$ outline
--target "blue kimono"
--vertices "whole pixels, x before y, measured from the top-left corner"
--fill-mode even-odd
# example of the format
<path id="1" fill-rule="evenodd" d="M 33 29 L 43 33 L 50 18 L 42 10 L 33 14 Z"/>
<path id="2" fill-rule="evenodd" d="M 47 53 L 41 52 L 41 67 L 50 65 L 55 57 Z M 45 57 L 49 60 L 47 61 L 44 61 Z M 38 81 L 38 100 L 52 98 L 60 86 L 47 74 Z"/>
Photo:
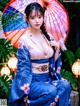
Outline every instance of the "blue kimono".
<path id="1" fill-rule="evenodd" d="M 17 55 L 18 59 L 18 66 L 16 74 L 13 80 L 11 90 L 9 99 L 9 103 L 8 106 L 25 106 L 24 99 L 25 95 L 26 97 L 27 95 L 19 88 L 25 84 L 29 84 L 30 90 L 28 95 L 29 102 L 29 106 L 50 106 L 51 103 L 55 101 L 55 98 L 58 94 L 59 98 L 59 106 L 68 106 L 69 104 L 70 93 L 71 91 L 70 85 L 68 81 L 64 80 L 61 79 L 61 75 L 56 72 L 57 68 L 62 66 L 61 61 L 61 55 L 59 55 L 59 57 L 57 61 L 55 62 L 54 58 L 54 54 L 51 58 L 45 59 L 31 60 L 30 54 L 29 51 L 26 46 L 22 46 L 24 47 L 18 49 Z M 45 63 L 49 62 L 49 73 L 38 74 L 32 73 L 32 66 L 31 64 L 32 62 L 37 63 Z"/>

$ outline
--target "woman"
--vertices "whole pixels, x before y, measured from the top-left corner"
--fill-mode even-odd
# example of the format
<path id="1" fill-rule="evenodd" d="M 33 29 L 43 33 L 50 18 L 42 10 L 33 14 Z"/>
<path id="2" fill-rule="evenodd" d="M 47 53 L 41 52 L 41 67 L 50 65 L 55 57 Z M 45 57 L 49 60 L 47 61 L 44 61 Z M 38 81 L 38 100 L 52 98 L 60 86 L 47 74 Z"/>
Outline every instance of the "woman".
<path id="1" fill-rule="evenodd" d="M 70 85 L 66 80 L 62 80 L 60 73 L 61 63 L 60 52 L 59 48 L 59 44 L 55 41 L 51 41 L 50 42 L 51 38 L 47 33 L 45 30 L 43 21 L 44 19 L 44 10 L 41 6 L 41 5 L 35 2 L 28 5 L 25 10 L 26 18 L 27 23 L 31 26 L 31 29 L 26 31 L 26 32 L 22 37 L 20 41 L 20 42 L 17 54 L 18 59 L 18 63 L 16 75 L 13 81 L 10 95 L 9 102 L 9 106 L 26 106 L 27 104 L 27 103 L 31 106 L 55 106 L 59 101 L 59 106 L 68 106 L 69 104 L 69 99 L 71 90 Z M 55 48 L 51 47 L 54 46 Z"/>

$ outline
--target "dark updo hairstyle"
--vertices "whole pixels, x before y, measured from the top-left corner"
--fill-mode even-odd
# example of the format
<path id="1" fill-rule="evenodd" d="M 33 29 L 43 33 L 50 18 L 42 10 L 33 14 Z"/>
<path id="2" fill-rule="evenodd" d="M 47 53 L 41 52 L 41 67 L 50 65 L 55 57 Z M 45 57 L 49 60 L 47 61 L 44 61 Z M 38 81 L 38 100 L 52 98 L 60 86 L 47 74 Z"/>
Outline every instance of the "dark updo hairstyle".
<path id="1" fill-rule="evenodd" d="M 42 16 L 44 16 L 45 8 L 42 7 L 39 3 L 35 2 L 31 3 L 27 6 L 25 10 L 26 17 L 28 20 L 30 13 L 34 10 L 39 11 L 40 12 Z M 42 32 L 46 37 L 50 42 L 50 38 L 45 29 L 44 24 L 45 23 L 43 23 L 40 29 L 42 30 Z"/>

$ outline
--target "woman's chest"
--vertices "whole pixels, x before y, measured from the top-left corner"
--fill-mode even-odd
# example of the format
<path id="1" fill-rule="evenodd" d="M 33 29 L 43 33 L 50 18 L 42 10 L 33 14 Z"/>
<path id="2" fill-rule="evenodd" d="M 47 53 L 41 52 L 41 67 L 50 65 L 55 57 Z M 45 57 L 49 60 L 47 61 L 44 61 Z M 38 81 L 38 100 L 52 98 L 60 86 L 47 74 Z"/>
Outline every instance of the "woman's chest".
<path id="1" fill-rule="evenodd" d="M 36 41 L 32 39 L 30 39 L 27 43 L 30 54 L 31 55 L 31 59 L 41 59 L 48 58 L 52 57 L 53 53 L 53 50 L 52 47 L 48 44 L 49 43 L 44 40 L 38 41 L 40 40 L 37 41 L 36 39 Z"/>

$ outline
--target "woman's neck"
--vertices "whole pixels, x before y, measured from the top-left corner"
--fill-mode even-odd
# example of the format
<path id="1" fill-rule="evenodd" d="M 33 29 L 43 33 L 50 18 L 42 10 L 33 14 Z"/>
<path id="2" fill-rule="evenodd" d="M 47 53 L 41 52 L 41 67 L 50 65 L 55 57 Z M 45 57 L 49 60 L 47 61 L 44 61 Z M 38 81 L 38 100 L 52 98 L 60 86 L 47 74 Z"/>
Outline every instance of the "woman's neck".
<path id="1" fill-rule="evenodd" d="M 41 30 L 40 29 L 36 30 L 38 29 L 32 29 L 31 27 L 31 33 L 36 36 L 37 36 L 41 35 Z"/>

